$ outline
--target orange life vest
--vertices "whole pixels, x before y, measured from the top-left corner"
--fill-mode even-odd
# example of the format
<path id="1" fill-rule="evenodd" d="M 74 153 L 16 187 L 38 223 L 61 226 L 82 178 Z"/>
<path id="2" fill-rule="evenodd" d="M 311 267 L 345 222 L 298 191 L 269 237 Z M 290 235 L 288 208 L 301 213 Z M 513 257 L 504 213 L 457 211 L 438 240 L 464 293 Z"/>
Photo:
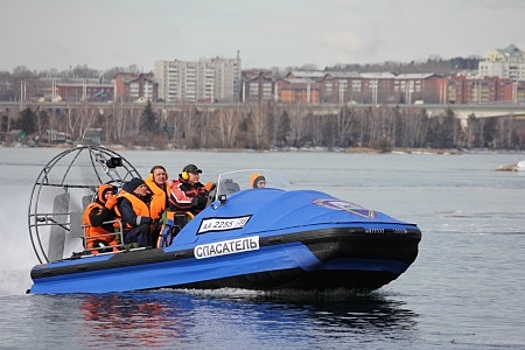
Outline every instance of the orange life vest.
<path id="1" fill-rule="evenodd" d="M 143 180 L 147 185 L 152 193 L 152 196 L 150 204 L 150 211 L 152 219 L 156 220 L 160 219 L 162 215 L 167 208 L 167 201 L 171 193 L 171 188 L 169 183 L 167 181 L 165 184 L 166 191 L 159 187 L 154 181 L 150 179 Z"/>
<path id="2" fill-rule="evenodd" d="M 86 248 L 91 249 L 96 248 L 94 244 L 98 241 L 101 241 L 108 246 L 112 246 L 113 251 L 119 251 L 117 247 L 118 243 L 117 236 L 111 231 L 106 230 L 103 226 L 92 226 L 90 220 L 90 214 L 94 209 L 103 210 L 104 207 L 100 204 L 96 202 L 92 202 L 94 203 L 89 204 L 84 212 L 83 219 L 83 225 L 85 225 L 86 244 Z M 94 250 L 93 249 L 92 253 L 97 255 L 98 251 Z"/>
<path id="3" fill-rule="evenodd" d="M 121 190 L 117 196 L 119 198 L 125 198 L 130 201 L 132 206 L 133 210 L 137 216 L 147 217 L 151 217 L 150 214 L 150 209 L 147 204 L 135 195 L 124 190 Z M 129 223 L 125 223 L 125 229 L 128 230 L 132 229 L 134 226 L 130 225 Z M 120 211 L 116 205 L 115 210 L 119 217 L 122 217 Z"/>

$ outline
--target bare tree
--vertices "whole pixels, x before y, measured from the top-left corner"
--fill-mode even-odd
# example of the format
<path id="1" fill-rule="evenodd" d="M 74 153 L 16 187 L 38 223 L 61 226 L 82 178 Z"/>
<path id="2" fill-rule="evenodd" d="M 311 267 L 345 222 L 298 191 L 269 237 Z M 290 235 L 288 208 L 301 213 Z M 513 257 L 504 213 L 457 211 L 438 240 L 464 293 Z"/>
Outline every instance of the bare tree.
<path id="1" fill-rule="evenodd" d="M 73 138 L 75 135 L 75 130 L 77 129 L 77 125 L 80 119 L 76 117 L 76 110 L 72 109 L 70 105 L 68 103 L 67 105 L 67 120 L 68 132 Z"/>
<path id="2" fill-rule="evenodd" d="M 111 123 L 113 127 L 111 135 L 113 140 L 119 143 L 123 142 L 125 137 L 127 125 L 128 123 L 126 110 L 125 105 L 122 101 L 118 101 L 113 103 L 113 111 L 112 115 L 113 123 Z"/>
<path id="3" fill-rule="evenodd" d="M 252 107 L 248 115 L 248 130 L 249 140 L 251 140 L 251 146 L 256 149 L 267 148 L 269 145 L 269 139 L 267 131 L 267 118 L 266 113 L 265 106 L 262 105 L 252 106 Z"/>
<path id="4" fill-rule="evenodd" d="M 37 134 L 39 135 L 43 135 L 45 130 L 49 128 L 50 118 L 47 112 L 47 111 L 38 108 L 36 113 L 37 119 Z"/>
<path id="5" fill-rule="evenodd" d="M 338 142 L 336 143 L 340 146 L 348 146 L 348 138 L 350 135 L 351 127 L 353 123 L 353 119 L 355 114 L 355 108 L 351 108 L 344 106 L 338 115 L 337 120 L 337 136 Z"/>
<path id="6" fill-rule="evenodd" d="M 199 148 L 206 148 L 210 147 L 213 141 L 216 136 L 214 131 L 212 127 L 209 127 L 213 124 L 211 123 L 212 119 L 212 112 L 206 109 L 200 113 L 200 123 L 199 127 L 201 135 L 199 139 L 200 145 L 199 143 Z"/>
<path id="7" fill-rule="evenodd" d="M 309 126 L 308 130 L 310 130 L 311 139 L 312 143 L 312 146 L 322 146 L 325 138 L 325 129 L 324 127 L 326 123 L 326 118 L 321 115 L 315 115 L 310 113 L 307 118 Z"/>
<path id="8" fill-rule="evenodd" d="M 302 103 L 298 103 L 291 106 L 289 110 L 290 124 L 290 138 L 292 142 L 295 146 L 300 146 L 305 132 L 305 118 L 307 114 L 307 109 L 306 105 Z"/>
<path id="9" fill-rule="evenodd" d="M 237 104 L 237 106 L 228 108 L 219 109 L 216 113 L 215 123 L 213 123 L 216 134 L 219 147 L 226 148 L 233 148 L 239 131 L 239 126 L 242 114 L 241 109 L 241 105 Z"/>
<path id="10" fill-rule="evenodd" d="M 466 130 L 466 148 L 470 148 L 474 145 L 476 133 L 477 120 L 475 115 L 471 113 L 468 117 L 467 125 Z"/>
<path id="11" fill-rule="evenodd" d="M 513 135 L 514 125 L 514 118 L 509 116 L 505 116 L 507 117 L 498 118 L 497 133 L 497 137 L 498 143 L 500 147 L 508 149 L 512 148 Z"/>
<path id="12" fill-rule="evenodd" d="M 178 115 L 181 119 L 182 135 L 181 139 L 183 144 L 182 145 L 183 148 L 194 148 L 198 144 L 196 139 L 195 139 L 198 134 L 199 121 L 197 117 L 198 113 L 193 105 L 183 106 L 181 114 Z"/>
<path id="13" fill-rule="evenodd" d="M 79 128 L 78 133 L 78 137 L 80 140 L 84 139 L 86 133 L 93 125 L 96 121 L 96 119 L 99 115 L 99 111 L 93 106 L 90 107 L 87 103 L 82 108 L 78 110 Z"/>

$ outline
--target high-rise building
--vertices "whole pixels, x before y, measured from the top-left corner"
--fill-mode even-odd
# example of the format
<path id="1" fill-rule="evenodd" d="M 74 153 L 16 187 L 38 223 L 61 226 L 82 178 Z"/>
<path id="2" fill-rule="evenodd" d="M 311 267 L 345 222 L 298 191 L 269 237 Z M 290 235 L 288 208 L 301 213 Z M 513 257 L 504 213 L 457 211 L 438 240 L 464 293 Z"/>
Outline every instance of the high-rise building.
<path id="1" fill-rule="evenodd" d="M 155 80 L 159 83 L 159 98 L 168 103 L 207 103 L 222 102 L 229 103 L 238 101 L 240 97 L 241 75 L 241 59 L 237 51 L 237 57 L 232 59 L 216 58 L 201 59 L 197 61 L 183 61 L 179 60 L 167 61 L 155 61 Z"/>
<path id="2" fill-rule="evenodd" d="M 490 77 L 509 78 L 515 80 L 525 80 L 525 53 L 512 44 L 504 49 L 494 49 L 488 52 L 484 60 L 479 63 L 478 74 L 482 77 Z"/>

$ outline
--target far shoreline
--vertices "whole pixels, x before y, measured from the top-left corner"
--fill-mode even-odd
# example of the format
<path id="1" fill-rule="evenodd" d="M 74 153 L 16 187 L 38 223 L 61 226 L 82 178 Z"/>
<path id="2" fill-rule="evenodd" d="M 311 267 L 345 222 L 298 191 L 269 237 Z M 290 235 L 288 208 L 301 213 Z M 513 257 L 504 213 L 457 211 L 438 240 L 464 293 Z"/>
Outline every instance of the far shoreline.
<path id="1" fill-rule="evenodd" d="M 474 154 L 525 154 L 525 150 L 500 150 L 478 149 L 442 149 L 420 148 L 395 148 L 384 150 L 366 147 L 358 148 L 359 147 L 339 148 L 313 147 L 304 147 L 298 148 L 294 147 L 263 149 L 262 150 L 229 148 L 230 149 L 208 148 L 193 149 L 183 148 L 161 148 L 145 146 L 124 146 L 119 144 L 109 145 L 102 144 L 96 145 L 80 143 L 76 145 L 49 145 L 33 146 L 18 144 L 10 145 L 0 144 L 0 148 L 39 148 L 64 149 L 85 146 L 98 146 L 114 150 L 123 151 L 173 151 L 196 152 L 238 153 L 336 153 L 359 154 L 389 154 L 412 155 L 451 155 Z"/>

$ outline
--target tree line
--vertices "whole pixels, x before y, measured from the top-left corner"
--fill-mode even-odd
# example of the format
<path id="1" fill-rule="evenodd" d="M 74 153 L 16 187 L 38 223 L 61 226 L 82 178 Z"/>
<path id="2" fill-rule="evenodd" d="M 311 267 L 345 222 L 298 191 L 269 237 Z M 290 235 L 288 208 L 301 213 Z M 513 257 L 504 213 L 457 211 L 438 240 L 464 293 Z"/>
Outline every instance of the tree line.
<path id="1" fill-rule="evenodd" d="M 492 149 L 521 150 L 525 148 L 525 121 L 514 117 L 476 118 L 473 114 L 463 126 L 450 109 L 444 114 L 430 117 L 424 109 L 413 109 L 396 106 L 383 106 L 360 108 L 353 106 L 344 106 L 336 113 L 317 114 L 304 104 L 281 106 L 270 104 L 260 105 L 238 104 L 211 110 L 199 109 L 197 105 L 182 106 L 178 111 L 167 111 L 148 102 L 145 106 L 115 103 L 110 111 L 103 111 L 87 103 L 83 108 L 60 110 L 47 110 L 29 106 L 14 117 L 8 113 L 0 114 L 0 131 L 5 132 L 15 129 L 22 129 L 29 138 L 44 144 L 46 130 L 56 130 L 70 135 L 72 141 L 85 142 L 90 130 L 97 129 L 101 131 L 101 141 L 106 144 L 119 144 L 128 147 L 139 146 L 144 147 L 190 149 L 245 149 L 264 150 L 293 147 L 356 148 L 370 148 L 385 152 L 400 148 L 455 149 L 485 148 Z"/>

